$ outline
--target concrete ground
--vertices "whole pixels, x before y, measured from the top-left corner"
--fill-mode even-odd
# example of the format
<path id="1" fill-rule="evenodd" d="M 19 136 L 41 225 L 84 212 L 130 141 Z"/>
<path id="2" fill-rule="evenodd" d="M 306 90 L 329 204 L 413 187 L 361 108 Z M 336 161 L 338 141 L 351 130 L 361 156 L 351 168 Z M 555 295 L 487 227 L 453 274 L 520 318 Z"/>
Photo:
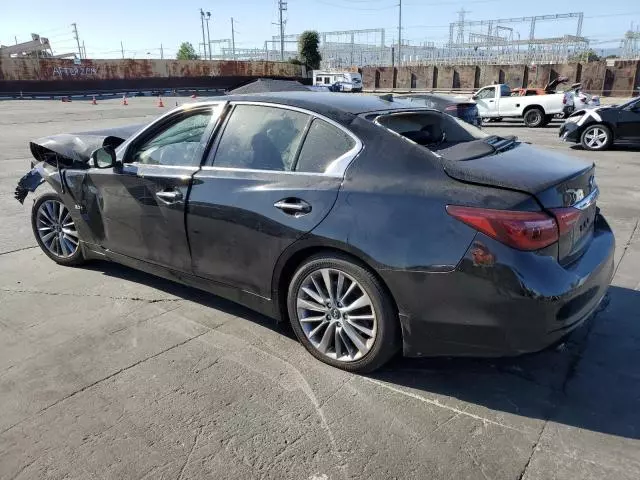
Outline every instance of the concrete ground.
<path id="1" fill-rule="evenodd" d="M 370 377 L 352 375 L 321 364 L 306 353 L 287 328 L 222 299 L 116 265 L 98 262 L 78 269 L 58 267 L 36 247 L 29 221 L 29 205 L 21 206 L 13 198 L 15 183 L 29 169 L 28 139 L 45 135 L 147 121 L 162 112 L 151 99 L 131 99 L 127 108 L 112 100 L 92 107 L 88 102 L 0 101 L 0 435 L 0 479 L 74 478 L 359 479 L 640 479 L 640 193 L 640 152 L 626 149 L 591 154 L 557 141 L 557 125 L 533 131 L 513 122 L 486 126 L 487 130 L 502 134 L 514 133 L 538 146 L 596 162 L 601 195 L 599 204 L 615 230 L 617 267 L 609 302 L 589 324 L 575 332 L 564 347 L 534 355 L 504 360 L 445 359 L 397 360 Z"/>

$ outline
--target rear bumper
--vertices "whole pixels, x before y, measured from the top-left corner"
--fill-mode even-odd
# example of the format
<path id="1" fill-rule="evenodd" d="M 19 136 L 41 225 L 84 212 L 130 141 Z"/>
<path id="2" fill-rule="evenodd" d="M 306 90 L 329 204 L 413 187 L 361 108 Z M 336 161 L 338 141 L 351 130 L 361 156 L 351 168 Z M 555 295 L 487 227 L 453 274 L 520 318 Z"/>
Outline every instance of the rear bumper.
<path id="1" fill-rule="evenodd" d="M 571 265 L 563 267 L 553 257 L 513 250 L 481 234 L 477 235 L 462 261 L 454 271 L 446 273 L 406 272 L 381 272 L 396 300 L 400 311 L 403 334 L 404 352 L 405 356 L 507 356 L 539 351 L 560 340 L 592 315 L 606 294 L 613 272 L 613 257 L 615 246 L 614 234 L 602 216 L 598 216 L 593 240 L 584 254 Z"/>
<path id="2" fill-rule="evenodd" d="M 561 125 L 559 132 L 559 137 L 564 141 L 576 143 L 579 143 L 581 134 L 580 130 L 580 126 L 577 125 L 577 123 L 570 122 L 566 122 Z"/>

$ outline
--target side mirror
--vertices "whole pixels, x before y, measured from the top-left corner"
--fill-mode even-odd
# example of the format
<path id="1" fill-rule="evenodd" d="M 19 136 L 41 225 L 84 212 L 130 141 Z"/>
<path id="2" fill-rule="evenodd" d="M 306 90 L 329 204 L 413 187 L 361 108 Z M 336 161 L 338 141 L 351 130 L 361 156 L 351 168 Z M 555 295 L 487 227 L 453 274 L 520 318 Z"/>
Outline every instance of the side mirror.
<path id="1" fill-rule="evenodd" d="M 111 146 L 107 145 L 97 149 L 92 152 L 91 157 L 94 168 L 104 169 L 114 167 L 116 164 L 116 156 L 115 149 Z"/>

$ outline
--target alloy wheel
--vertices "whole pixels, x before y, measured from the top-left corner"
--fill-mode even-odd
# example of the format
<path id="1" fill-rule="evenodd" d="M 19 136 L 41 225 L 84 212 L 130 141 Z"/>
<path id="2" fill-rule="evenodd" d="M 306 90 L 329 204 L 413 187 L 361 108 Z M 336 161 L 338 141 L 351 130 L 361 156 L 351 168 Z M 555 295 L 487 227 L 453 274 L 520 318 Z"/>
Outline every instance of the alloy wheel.
<path id="1" fill-rule="evenodd" d="M 601 148 L 607 143 L 607 133 L 603 129 L 598 127 L 594 127 L 585 133 L 585 142 L 588 147 L 596 149 Z"/>
<path id="2" fill-rule="evenodd" d="M 319 353 L 331 359 L 344 362 L 350 362 L 360 359 L 370 351 L 376 339 L 378 322 L 375 309 L 369 296 L 363 287 L 352 277 L 343 271 L 332 268 L 323 268 L 310 273 L 302 282 L 297 293 L 296 304 L 298 322 L 308 340 Z"/>
<path id="3" fill-rule="evenodd" d="M 79 245 L 79 238 L 76 228 L 69 211 L 63 203 L 55 200 L 46 200 L 38 207 L 36 224 L 38 234 L 42 243 L 49 252 L 57 257 L 64 258 L 68 258 L 72 256 L 77 252 Z"/>

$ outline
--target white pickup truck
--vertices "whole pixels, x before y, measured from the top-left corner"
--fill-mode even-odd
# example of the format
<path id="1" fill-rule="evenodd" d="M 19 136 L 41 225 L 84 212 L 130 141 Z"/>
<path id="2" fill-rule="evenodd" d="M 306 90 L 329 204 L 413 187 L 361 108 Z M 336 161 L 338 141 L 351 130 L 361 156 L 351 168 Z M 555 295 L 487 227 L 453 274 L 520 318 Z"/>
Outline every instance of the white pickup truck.
<path id="1" fill-rule="evenodd" d="M 567 114 L 572 110 L 573 104 L 572 98 L 563 93 L 526 96 L 512 96 L 512 89 L 504 83 L 484 87 L 476 92 L 471 98 L 476 102 L 479 114 L 482 119 L 523 118 L 526 126 L 531 127 L 541 127 L 546 125 L 558 114 Z"/>

